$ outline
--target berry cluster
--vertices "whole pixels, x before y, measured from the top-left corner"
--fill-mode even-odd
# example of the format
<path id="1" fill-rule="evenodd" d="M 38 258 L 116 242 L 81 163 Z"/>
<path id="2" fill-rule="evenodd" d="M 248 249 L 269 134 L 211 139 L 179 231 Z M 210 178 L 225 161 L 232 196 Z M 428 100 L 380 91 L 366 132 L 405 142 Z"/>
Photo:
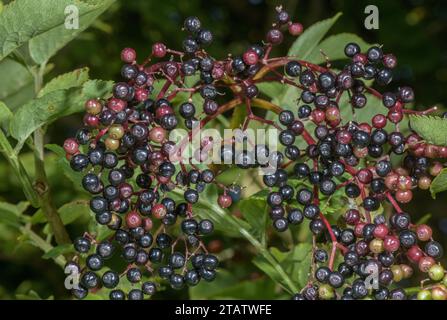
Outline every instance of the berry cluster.
<path id="1" fill-rule="evenodd" d="M 384 54 L 381 47 L 373 46 L 364 54 L 356 43 L 348 43 L 344 49 L 349 63 L 340 71 L 301 60 L 297 57 L 270 57 L 272 48 L 282 42 L 285 32 L 298 37 L 303 31 L 302 24 L 291 21 L 288 13 L 278 6 L 275 23 L 266 36 L 265 43 L 251 45 L 242 55 L 216 60 L 204 50 L 213 40 L 212 32 L 203 28 L 198 17 L 188 17 L 183 28 L 188 34 L 183 43 L 183 51 L 171 50 L 162 43 L 153 44 L 151 55 L 139 65 L 134 49 L 126 48 L 121 52 L 123 81 L 114 86 L 112 96 L 106 101 L 93 99 L 86 102 L 84 124 L 75 137 L 65 140 L 64 147 L 73 170 L 83 173 L 82 185 L 92 196 L 90 206 L 98 223 L 114 230 L 114 235 L 105 241 L 97 241 L 94 235 L 86 234 L 74 241 L 79 255 L 70 263 L 81 272 L 81 288 L 73 292 L 79 299 L 102 287 L 110 289 L 110 299 L 141 299 L 156 292 L 158 277 L 167 280 L 173 289 L 196 285 L 202 279 L 210 281 L 215 278 L 218 259 L 208 252 L 202 237 L 213 232 L 213 222 L 195 216 L 193 210 L 202 192 L 212 183 L 222 191 L 217 200 L 220 207 L 229 208 L 241 198 L 240 185 L 225 186 L 215 181 L 219 172 L 214 167 L 198 166 L 184 156 L 169 137 L 169 132 L 178 127 L 188 128 L 192 140 L 194 122 L 203 127 L 225 112 L 237 107 L 246 109 L 247 117 L 241 126 L 244 131 L 252 121 L 278 128 L 281 151 L 270 152 L 269 146 L 257 144 L 253 151 L 236 152 L 234 140 L 221 142 L 221 159 L 236 162 L 239 168 L 266 167 L 258 160 L 265 156 L 278 166 L 274 171 L 264 175 L 263 181 L 269 191 L 267 200 L 274 229 L 281 232 L 307 221 L 313 237 L 312 273 L 308 285 L 293 299 L 361 299 L 369 296 L 378 299 L 403 299 L 409 297 L 403 289 L 389 289 L 390 285 L 412 276 L 415 267 L 437 283 L 421 290 L 417 298 L 447 299 L 445 271 L 438 262 L 443 253 L 440 244 L 432 239 L 432 230 L 426 225 L 415 225 L 398 204 L 411 201 L 413 188 L 426 189 L 443 167 L 440 160 L 447 158 L 447 147 L 428 145 L 415 133 L 406 134 L 398 127 L 407 114 L 425 114 L 437 109 L 419 112 L 406 109 L 405 105 L 415 100 L 411 87 L 401 87 L 394 92 L 379 93 L 367 83 L 383 86 L 390 84 L 397 59 L 391 54 Z M 301 91 L 295 111 L 287 110 L 263 99 L 257 83 L 275 82 Z M 336 194 L 346 200 L 349 208 L 331 225 L 324 211 L 325 203 Z M 368 99 L 375 99 L 388 109 L 387 114 L 375 114 L 370 122 L 357 123 L 355 114 L 367 105 Z M 127 265 L 124 271 L 116 272 L 107 267 L 107 261 L 117 252 Z M 354 120 L 344 121 L 341 101 L 347 95 Z M 203 159 L 209 156 L 210 139 L 204 138 L 196 158 Z M 275 112 L 279 118 L 273 120 L 254 114 L 253 107 Z M 118 288 L 123 275 L 133 286 L 127 293 Z M 401 166 L 393 166 L 389 157 L 394 154 L 405 157 Z M 391 215 L 381 214 L 381 204 L 388 203 L 394 209 Z M 371 290 L 365 280 L 375 272 L 377 276 Z M 199 75 L 197 83 L 187 87 L 185 79 Z M 182 190 L 184 200 L 173 199 L 173 190 Z M 194 96 L 199 96 L 204 104 L 198 105 Z M 335 265 L 338 252 L 343 261 Z M 181 95 L 182 101 L 172 102 Z"/>

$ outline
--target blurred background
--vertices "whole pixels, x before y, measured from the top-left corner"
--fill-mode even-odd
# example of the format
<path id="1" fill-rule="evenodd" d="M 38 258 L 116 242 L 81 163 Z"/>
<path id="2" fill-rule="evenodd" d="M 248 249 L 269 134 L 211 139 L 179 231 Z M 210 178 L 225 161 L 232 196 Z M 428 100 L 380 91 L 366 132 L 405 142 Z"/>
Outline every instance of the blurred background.
<path id="1" fill-rule="evenodd" d="M 164 42 L 171 48 L 180 48 L 184 35 L 180 30 L 184 18 L 191 15 L 199 16 L 205 26 L 215 33 L 215 41 L 208 51 L 217 57 L 228 52 L 240 55 L 249 44 L 258 42 L 263 38 L 271 23 L 275 5 L 282 4 L 292 16 L 293 21 L 300 21 L 305 28 L 318 21 L 332 16 L 341 10 L 343 15 L 329 34 L 347 32 L 358 34 L 368 42 L 382 44 L 385 51 L 395 53 L 399 62 L 395 75 L 397 84 L 408 84 L 415 88 L 418 107 L 443 106 L 447 101 L 447 1 L 421 0 L 394 1 L 292 0 L 275 1 L 271 0 L 190 0 L 186 1 L 122 0 L 105 13 L 98 22 L 66 47 L 53 60 L 54 68 L 45 79 L 85 66 L 89 66 L 92 78 L 118 80 L 121 66 L 119 57 L 122 47 L 134 47 L 141 59 L 150 53 L 151 45 L 158 40 Z M 0 299 L 23 297 L 32 298 L 31 289 L 41 297 L 69 298 L 63 286 L 63 273 L 51 260 L 42 260 L 40 251 L 24 243 L 17 245 L 14 233 L 0 225 Z M 447 217 L 445 192 L 433 200 L 428 193 L 418 193 L 407 209 L 417 218 L 425 217 L 435 230 L 435 237 L 447 247 Z M 236 251 L 227 269 L 241 273 L 247 279 L 255 279 L 260 276 L 250 261 L 251 257 L 243 251 L 247 249 L 242 242 L 222 238 L 213 244 L 218 251 L 222 247 L 232 247 Z M 53 168 L 56 159 L 49 158 L 47 163 L 56 203 L 58 207 L 81 194 Z M 24 198 L 17 182 L 11 177 L 4 159 L 0 159 L 0 200 L 16 203 Z M 61 144 L 66 137 L 73 135 L 80 122 L 80 117 L 74 116 L 59 121 L 50 128 L 48 143 Z M 370 3 L 379 7 L 380 30 L 369 30 L 364 29 L 365 8 Z M 170 292 L 158 294 L 155 298 L 188 298 L 188 292 Z M 80 234 L 86 218 L 70 226 L 70 234 Z M 277 50 L 279 54 L 286 54 L 290 41 L 282 44 Z M 32 166 L 31 154 L 26 161 Z"/>

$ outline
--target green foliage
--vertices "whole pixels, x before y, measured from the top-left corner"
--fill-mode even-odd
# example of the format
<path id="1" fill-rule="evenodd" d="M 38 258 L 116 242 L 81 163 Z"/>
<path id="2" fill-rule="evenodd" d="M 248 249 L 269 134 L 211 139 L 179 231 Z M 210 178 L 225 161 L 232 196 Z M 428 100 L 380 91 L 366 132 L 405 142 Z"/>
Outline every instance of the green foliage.
<path id="1" fill-rule="evenodd" d="M 342 33 L 334 35 L 328 37 L 319 43 L 308 56 L 307 60 L 315 64 L 321 64 L 326 62 L 326 58 L 323 54 L 328 55 L 329 62 L 346 59 L 344 52 L 344 44 L 352 42 L 357 43 L 360 47 L 363 53 L 370 47 L 370 44 L 366 43 L 362 38 L 354 34 L 346 33 Z"/>
<path id="2" fill-rule="evenodd" d="M 189 289 L 190 299 L 245 299 L 249 300 L 258 299 L 262 296 L 263 299 L 275 299 L 275 283 L 271 280 L 263 278 L 255 280 L 245 280 L 241 281 L 233 272 L 223 270 L 218 272 L 218 276 L 212 283 L 201 282 L 196 286 Z"/>
<path id="3" fill-rule="evenodd" d="M 52 122 L 63 116 L 66 116 L 83 110 L 85 101 L 91 98 L 99 98 L 104 97 L 102 93 L 107 89 L 111 89 L 112 83 L 96 81 L 86 81 L 83 86 L 75 87 L 74 84 L 62 83 L 67 89 L 54 90 L 55 86 L 50 84 L 49 92 L 41 97 L 33 100 L 24 105 L 17 110 L 11 120 L 10 130 L 12 136 L 21 144 L 37 129 Z M 69 79 L 75 81 L 79 79 Z"/>
<path id="4" fill-rule="evenodd" d="M 441 192 L 447 190 L 447 168 L 444 168 L 439 174 L 439 175 L 434 178 L 431 184 L 430 189 L 431 194 L 434 199 L 436 198 L 436 194 Z"/>
<path id="5" fill-rule="evenodd" d="M 443 146 L 447 146 L 447 119 L 442 118 L 438 117 L 427 116 L 411 115 L 410 120 L 411 128 L 417 133 L 425 140 L 429 143 Z"/>
<path id="6" fill-rule="evenodd" d="M 0 55 L 0 61 L 8 55 L 23 45 L 27 45 L 27 52 L 36 64 L 42 64 L 49 60 L 53 55 L 77 35 L 84 30 L 104 11 L 115 1 L 113 0 L 78 1 L 76 5 L 79 11 L 79 29 L 69 29 L 65 27 L 66 18 L 65 9 L 68 5 L 73 5 L 73 2 L 69 0 L 47 0 L 43 1 L 27 0 L 22 0 L 18 1 L 14 1 L 5 7 L 0 18 Z M 16 23 L 25 21 L 27 23 Z"/>
<path id="7" fill-rule="evenodd" d="M 89 80 L 89 68 L 81 68 L 83 69 L 78 69 L 68 73 L 58 76 L 54 78 L 50 81 L 39 91 L 38 96 L 39 98 L 45 96 L 45 95 L 58 90 L 65 90 L 82 86 L 86 82 Z"/>
<path id="8" fill-rule="evenodd" d="M 288 56 L 294 56 L 298 57 L 303 60 L 307 60 L 317 46 L 327 33 L 340 17 L 343 13 L 337 13 L 334 17 L 318 22 L 306 29 L 304 33 L 294 42 L 288 52 Z"/>
<path id="9" fill-rule="evenodd" d="M 3 77 L 0 77 L 0 100 L 5 102 L 12 110 L 26 102 L 34 96 L 34 81 L 32 76 L 29 72 L 27 68 L 18 62 L 9 58 L 0 61 L 0 73 Z"/>
<path id="10" fill-rule="evenodd" d="M 7 126 L 13 114 L 12 113 L 8 107 L 7 108 L 6 104 L 0 101 L 0 125 L 4 130 Z"/>

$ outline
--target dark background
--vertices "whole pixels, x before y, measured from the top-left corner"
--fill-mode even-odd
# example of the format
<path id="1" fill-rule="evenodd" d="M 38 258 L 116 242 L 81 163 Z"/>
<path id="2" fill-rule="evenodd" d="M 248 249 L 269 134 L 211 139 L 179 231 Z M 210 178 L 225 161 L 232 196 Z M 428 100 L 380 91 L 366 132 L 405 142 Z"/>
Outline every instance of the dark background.
<path id="1" fill-rule="evenodd" d="M 47 75 L 47 79 L 83 66 L 90 68 L 92 78 L 107 79 L 118 79 L 121 63 L 119 57 L 122 47 L 135 47 L 141 60 L 150 53 L 152 44 L 157 41 L 165 42 L 171 48 L 180 48 L 184 35 L 180 30 L 183 19 L 187 16 L 197 15 L 204 25 L 215 33 L 215 41 L 208 51 L 218 58 L 229 52 L 240 54 L 249 44 L 258 42 L 263 38 L 271 23 L 275 5 L 282 4 L 291 14 L 293 20 L 301 22 L 305 28 L 318 21 L 332 16 L 339 11 L 344 13 L 330 33 L 351 32 L 359 35 L 369 42 L 382 44 L 385 51 L 395 53 L 399 62 L 395 77 L 398 83 L 409 84 L 415 88 L 418 107 L 442 106 L 447 99 L 447 1 L 410 0 L 406 1 L 362 1 L 322 0 L 300 1 L 234 0 L 181 1 L 167 0 L 160 1 L 148 0 L 122 0 L 102 16 L 101 20 L 61 51 L 52 61 L 55 65 L 54 71 Z M 63 287 L 63 275 L 58 267 L 48 260 L 42 260 L 40 251 L 32 248 L 15 248 L 2 241 L 0 248 L 0 298 L 14 298 L 17 293 L 27 293 L 31 288 L 45 298 L 53 294 L 56 298 L 67 298 L 67 293 Z M 447 247 L 447 222 L 445 194 L 439 194 L 436 202 L 426 193 L 416 195 L 415 199 L 407 208 L 417 218 L 432 213 L 429 224 L 435 226 L 435 236 Z M 72 135 L 79 123 L 80 118 L 72 117 L 58 122 L 48 133 L 49 143 L 62 143 L 65 137 Z M 16 203 L 22 196 L 17 183 L 9 179 L 4 161 L 0 160 L 2 171 L 1 199 Z M 52 177 L 56 200 L 58 206 L 73 198 L 72 186 L 61 177 Z M 377 5 L 380 12 L 380 29 L 369 31 L 364 28 L 364 7 L 369 4 Z M 248 261 L 244 261 L 243 245 L 223 239 L 224 244 L 240 248 L 240 258 L 235 260 L 235 272 L 247 265 L 247 277 L 257 278 L 256 270 Z M 284 56 L 290 44 L 289 40 L 276 50 Z M 187 292 L 181 292 L 169 297 L 187 297 Z M 163 293 L 160 298 L 168 297 Z"/>

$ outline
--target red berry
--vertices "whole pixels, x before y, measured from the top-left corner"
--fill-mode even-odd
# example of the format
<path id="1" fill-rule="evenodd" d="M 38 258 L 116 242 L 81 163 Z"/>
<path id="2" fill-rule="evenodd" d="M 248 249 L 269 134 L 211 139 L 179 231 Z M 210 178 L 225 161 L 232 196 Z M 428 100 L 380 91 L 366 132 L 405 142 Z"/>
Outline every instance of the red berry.
<path id="1" fill-rule="evenodd" d="M 127 214 L 125 219 L 126 223 L 126 225 L 130 228 L 136 228 L 142 225 L 142 219 L 140 215 L 135 211 L 132 211 Z"/>
<path id="2" fill-rule="evenodd" d="M 156 204 L 152 207 L 151 211 L 152 215 L 157 219 L 161 219 L 165 217 L 167 212 L 166 207 L 162 204 Z"/>
<path id="3" fill-rule="evenodd" d="M 387 117 L 381 114 L 378 114 L 374 116 L 372 120 L 372 123 L 375 128 L 380 129 L 385 127 L 387 123 Z"/>
<path id="4" fill-rule="evenodd" d="M 228 208 L 232 203 L 232 199 L 229 195 L 223 194 L 218 197 L 218 203 L 220 207 L 224 208 Z"/>
<path id="5" fill-rule="evenodd" d="M 158 58 L 162 58 L 166 55 L 167 51 L 166 45 L 162 43 L 155 43 L 152 47 L 152 54 L 153 56 Z"/>
<path id="6" fill-rule="evenodd" d="M 389 111 L 387 116 L 388 120 L 395 124 L 401 122 L 403 118 L 403 114 L 402 111 L 393 109 Z"/>
<path id="7" fill-rule="evenodd" d="M 79 152 L 79 145 L 77 141 L 73 138 L 69 138 L 64 141 L 63 147 L 66 153 L 70 155 L 73 155 Z"/>
<path id="8" fill-rule="evenodd" d="M 427 273 L 428 271 L 436 262 L 433 258 L 428 256 L 425 256 L 421 258 L 418 263 L 418 266 L 421 272 Z"/>
<path id="9" fill-rule="evenodd" d="M 437 158 L 439 153 L 439 148 L 438 146 L 429 144 L 430 145 L 427 145 L 424 151 L 424 156 L 428 158 Z"/>
<path id="10" fill-rule="evenodd" d="M 364 168 L 364 169 L 359 170 L 356 175 L 357 179 L 362 183 L 365 184 L 369 184 L 371 181 L 373 177 L 373 176 L 372 172 L 368 169 Z"/>
<path id="11" fill-rule="evenodd" d="M 395 56 L 392 54 L 387 54 L 383 56 L 383 63 L 386 67 L 391 69 L 395 68 L 397 64 L 397 60 Z"/>
<path id="12" fill-rule="evenodd" d="M 411 201 L 413 196 L 412 191 L 410 190 L 397 190 L 395 194 L 395 197 L 398 202 L 403 203 L 407 203 Z"/>
<path id="13" fill-rule="evenodd" d="M 173 109 L 169 106 L 167 104 L 156 109 L 155 115 L 157 119 L 161 119 L 163 116 L 172 114 L 174 113 Z"/>
<path id="14" fill-rule="evenodd" d="M 438 176 L 443 169 L 443 165 L 439 162 L 434 162 L 430 168 L 429 167 L 429 171 L 430 175 L 434 176 Z"/>
<path id="15" fill-rule="evenodd" d="M 153 226 L 153 222 L 152 219 L 148 218 L 144 218 L 142 224 L 142 225 L 145 230 L 145 231 L 149 231 L 151 230 Z"/>
<path id="16" fill-rule="evenodd" d="M 116 113 L 120 112 L 126 108 L 127 106 L 127 102 L 123 100 L 115 98 L 112 98 L 108 101 L 107 106 L 111 111 L 117 112 Z"/>
<path id="17" fill-rule="evenodd" d="M 367 56 L 365 54 L 359 53 L 357 54 L 355 54 L 353 58 L 353 62 L 355 63 L 359 62 L 363 64 L 367 63 Z"/>
<path id="18" fill-rule="evenodd" d="M 389 230 L 387 226 L 384 224 L 378 224 L 374 229 L 374 233 L 373 231 L 374 237 L 381 239 L 385 239 L 385 238 L 388 234 Z"/>
<path id="19" fill-rule="evenodd" d="M 300 35 L 303 31 L 303 27 L 301 23 L 292 23 L 288 25 L 288 30 L 291 36 L 296 36 Z"/>
<path id="20" fill-rule="evenodd" d="M 409 260 L 414 263 L 418 263 L 420 260 L 424 255 L 423 251 L 416 245 L 414 245 L 406 253 Z"/>
<path id="21" fill-rule="evenodd" d="M 245 64 L 250 65 L 254 65 L 257 63 L 259 58 L 257 54 L 254 50 L 247 50 L 243 55 L 243 60 Z"/>
<path id="22" fill-rule="evenodd" d="M 148 99 L 149 95 L 149 91 L 147 89 L 143 88 L 137 88 L 135 91 L 135 100 L 142 102 Z"/>
<path id="23" fill-rule="evenodd" d="M 158 143 L 162 143 L 166 138 L 166 130 L 160 127 L 154 127 L 156 128 L 152 128 L 149 132 L 149 137 L 151 141 Z"/>
<path id="24" fill-rule="evenodd" d="M 425 150 L 425 146 L 421 144 L 419 145 L 415 148 L 413 152 L 415 156 L 419 157 L 423 156 Z"/>
<path id="25" fill-rule="evenodd" d="M 217 80 L 217 79 L 221 79 L 224 76 L 225 70 L 223 65 L 218 63 L 216 63 L 213 65 L 212 74 L 213 78 Z"/>
<path id="26" fill-rule="evenodd" d="M 362 123 L 358 125 L 359 129 L 370 134 L 372 130 L 371 126 L 367 123 Z"/>
<path id="27" fill-rule="evenodd" d="M 354 230 L 354 234 L 358 237 L 362 237 L 363 235 L 363 229 L 365 225 L 366 224 L 361 222 L 357 224 L 356 223 Z"/>
<path id="28" fill-rule="evenodd" d="M 385 184 L 388 189 L 393 190 L 397 188 L 398 178 L 399 177 L 398 175 L 394 173 L 390 173 L 385 179 Z"/>
<path id="29" fill-rule="evenodd" d="M 416 231 L 417 236 L 420 241 L 427 241 L 431 239 L 432 235 L 432 228 L 425 224 L 422 224 L 417 226 Z"/>
<path id="30" fill-rule="evenodd" d="M 119 187 L 119 189 L 120 197 L 126 199 L 131 197 L 133 193 L 133 188 L 130 184 L 126 183 L 122 183 Z"/>
<path id="31" fill-rule="evenodd" d="M 330 107 L 326 109 L 325 116 L 327 120 L 333 122 L 331 121 L 336 121 L 340 120 L 340 110 L 336 107 Z"/>
<path id="32" fill-rule="evenodd" d="M 340 130 L 339 132 L 338 130 L 336 137 L 338 142 L 342 143 L 343 144 L 347 144 L 351 142 L 352 138 L 352 136 L 350 132 L 346 130 Z"/>
<path id="33" fill-rule="evenodd" d="M 447 147 L 441 146 L 440 146 L 438 150 L 438 151 L 440 158 L 447 158 Z"/>
<path id="34" fill-rule="evenodd" d="M 95 115 L 99 114 L 102 110 L 102 103 L 97 99 L 90 99 L 86 101 L 85 106 L 86 112 L 90 114 Z"/>
<path id="35" fill-rule="evenodd" d="M 311 118 L 314 123 L 318 124 L 325 120 L 325 112 L 321 110 L 317 109 L 316 109 L 311 112 Z"/>
<path id="36" fill-rule="evenodd" d="M 136 58 L 136 53 L 134 49 L 130 48 L 126 48 L 122 50 L 121 55 L 121 60 L 126 63 L 131 63 L 135 62 Z"/>
<path id="37" fill-rule="evenodd" d="M 389 252 L 394 252 L 398 250 L 400 246 L 400 242 L 398 238 L 395 236 L 389 235 L 384 238 L 384 249 Z"/>
<path id="38" fill-rule="evenodd" d="M 344 218 L 347 224 L 352 225 L 353 225 L 357 224 L 360 220 L 360 214 L 358 210 L 354 209 L 350 209 L 345 213 Z"/>
<path id="39" fill-rule="evenodd" d="M 85 125 L 86 125 L 92 128 L 95 128 L 99 126 L 99 118 L 95 116 L 90 114 L 86 114 L 84 117 L 84 121 Z"/>

